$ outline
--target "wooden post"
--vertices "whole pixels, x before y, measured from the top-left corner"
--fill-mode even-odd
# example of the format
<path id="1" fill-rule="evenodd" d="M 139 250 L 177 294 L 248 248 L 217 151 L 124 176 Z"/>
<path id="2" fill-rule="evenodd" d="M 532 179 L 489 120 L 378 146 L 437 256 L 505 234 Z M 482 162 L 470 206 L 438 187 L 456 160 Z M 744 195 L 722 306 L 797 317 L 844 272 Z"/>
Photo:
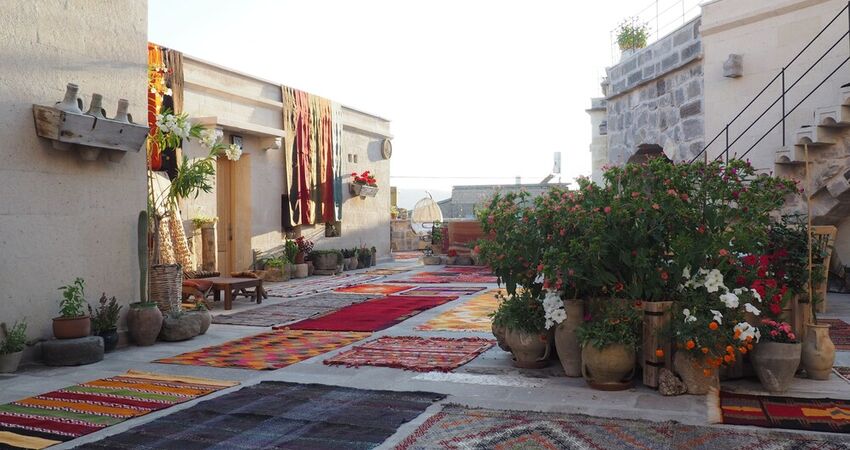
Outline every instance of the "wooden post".
<path id="1" fill-rule="evenodd" d="M 204 224 L 201 228 L 201 240 L 202 270 L 207 271 L 217 271 L 217 248 L 215 224 Z"/>
<path id="2" fill-rule="evenodd" d="M 654 388 L 658 387 L 660 372 L 661 368 L 666 368 L 672 370 L 672 341 L 666 336 L 666 332 L 672 319 L 672 301 L 665 301 L 661 302 L 644 302 L 643 339 L 643 357 L 642 361 L 643 369 L 643 384 Z M 660 359 L 656 354 L 657 349 L 662 349 L 664 354 Z"/>

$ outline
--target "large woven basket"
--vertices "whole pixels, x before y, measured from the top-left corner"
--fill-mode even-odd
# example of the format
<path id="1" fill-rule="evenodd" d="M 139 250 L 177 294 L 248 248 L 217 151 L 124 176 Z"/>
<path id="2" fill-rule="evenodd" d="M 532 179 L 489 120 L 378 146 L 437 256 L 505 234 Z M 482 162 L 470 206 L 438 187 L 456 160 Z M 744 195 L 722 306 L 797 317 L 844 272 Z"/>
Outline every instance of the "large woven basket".
<path id="1" fill-rule="evenodd" d="M 166 313 L 172 311 L 172 309 L 180 310 L 181 297 L 182 291 L 182 267 L 178 264 L 161 264 L 152 266 L 150 272 L 150 299 L 157 304 L 160 310 Z"/>

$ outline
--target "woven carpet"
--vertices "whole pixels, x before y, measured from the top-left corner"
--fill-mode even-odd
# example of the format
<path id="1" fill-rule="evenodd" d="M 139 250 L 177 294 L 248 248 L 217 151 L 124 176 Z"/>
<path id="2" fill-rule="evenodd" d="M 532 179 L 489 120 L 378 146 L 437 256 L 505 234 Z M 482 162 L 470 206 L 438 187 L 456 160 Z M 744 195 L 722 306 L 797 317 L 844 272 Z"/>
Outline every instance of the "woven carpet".
<path id="1" fill-rule="evenodd" d="M 495 295 L 501 290 L 495 289 L 478 295 L 467 301 L 462 305 L 442 313 L 416 328 L 417 330 L 428 331 L 438 330 L 455 331 L 470 331 L 489 332 L 492 328 L 491 319 L 490 315 L 498 308 L 499 302 Z"/>
<path id="2" fill-rule="evenodd" d="M 492 271 L 489 267 L 483 266 L 468 266 L 448 265 L 443 268 L 446 272 L 467 273 L 474 273 L 484 275 L 492 275 Z"/>
<path id="3" fill-rule="evenodd" d="M 817 318 L 818 323 L 830 325 L 829 334 L 831 339 L 835 345 L 836 349 L 841 350 L 850 350 L 850 324 L 840 319 L 827 319 Z"/>
<path id="4" fill-rule="evenodd" d="M 349 331 L 377 331 L 390 327 L 426 310 L 456 299 L 458 297 L 424 297 L 402 296 L 387 296 L 347 307 L 320 317 L 305 320 L 284 326 L 275 327 L 275 329 L 310 330 Z"/>
<path id="5" fill-rule="evenodd" d="M 716 393 L 709 393 L 709 417 L 716 422 L 727 424 L 803 430 L 842 433 L 850 433 L 850 400 L 816 399 L 742 394 L 719 391 L 719 400 Z"/>
<path id="6" fill-rule="evenodd" d="M 833 367 L 833 371 L 842 379 L 847 382 L 850 383 L 850 367 L 845 367 L 835 366 L 837 367 Z"/>
<path id="7" fill-rule="evenodd" d="M 369 270 L 363 273 L 365 274 L 370 275 L 393 275 L 410 271 L 410 269 L 402 268 L 381 268 L 377 269 Z"/>
<path id="8" fill-rule="evenodd" d="M 269 370 L 278 369 L 348 345 L 366 338 L 370 333 L 303 331 L 295 331 L 284 330 L 268 332 L 247 337 L 167 358 L 159 359 L 154 362 L 162 363 L 219 367 L 228 367 L 259 370 Z"/>
<path id="9" fill-rule="evenodd" d="M 200 397 L 239 384 L 231 382 L 130 371 L 123 375 L 88 382 L 6 404 L 0 406 L 0 448 L 25 448 L 40 449 L 95 432 L 118 423 Z"/>
<path id="10" fill-rule="evenodd" d="M 417 259 L 423 256 L 423 251 L 406 251 L 404 252 L 393 252 L 391 255 L 394 260 L 406 260 Z"/>
<path id="11" fill-rule="evenodd" d="M 479 338 L 463 338 L 459 339 L 443 338 L 401 337 L 385 336 L 373 341 L 367 342 L 325 360 L 324 363 L 330 365 L 343 365 L 349 367 L 356 367 L 366 365 L 399 368 L 422 372 L 438 371 L 447 372 L 469 362 L 494 345 L 496 341 Z"/>
<path id="12" fill-rule="evenodd" d="M 433 272 L 421 272 L 411 275 L 409 278 L 401 280 L 393 280 L 387 282 L 400 283 L 422 284 L 445 283 L 496 283 L 499 279 L 495 276 L 474 272 L 467 273 L 463 272 L 437 271 Z"/>
<path id="13" fill-rule="evenodd" d="M 359 285 L 350 286 L 336 289 L 335 292 L 345 293 L 366 294 L 370 294 L 391 295 L 414 288 L 412 285 L 400 285 L 378 284 L 357 284 Z"/>
<path id="14" fill-rule="evenodd" d="M 372 282 L 381 278 L 381 276 L 361 274 L 351 275 L 347 274 L 332 276 L 323 276 L 292 280 L 281 284 L 269 284 L 266 288 L 268 295 L 274 297 L 296 297 L 330 291 L 337 288 L 358 284 Z"/>
<path id="15" fill-rule="evenodd" d="M 395 448 L 400 450 L 462 449 L 469 450 L 512 449 L 535 450 L 587 449 L 602 450 L 662 449 L 693 450 L 745 449 L 750 450 L 830 450 L 847 449 L 846 444 L 836 438 L 814 438 L 809 436 L 789 433 L 742 431 L 682 425 L 674 422 L 654 422 L 639 420 L 601 418 L 571 414 L 485 410 L 449 405 L 430 418 Z"/>
<path id="16" fill-rule="evenodd" d="M 304 319 L 323 314 L 376 297 L 372 295 L 340 295 L 329 293 L 325 293 L 309 297 L 301 298 L 277 304 L 265 306 L 227 315 L 213 315 L 213 323 L 222 324 L 264 327 L 268 327 Z"/>
<path id="17" fill-rule="evenodd" d="M 365 390 L 331 386 L 266 381 L 205 402 L 137 427 L 128 431 L 82 447 L 83 448 L 148 450 L 241 449 L 369 449 L 378 446 L 394 433 L 398 427 L 418 416 L 434 402 L 445 398 L 443 394 Z"/>
<path id="18" fill-rule="evenodd" d="M 413 289 L 403 292 L 397 295 L 408 296 L 408 295 L 417 296 L 450 296 L 454 295 L 461 296 L 474 294 L 487 288 L 483 287 L 471 286 L 420 286 Z"/>

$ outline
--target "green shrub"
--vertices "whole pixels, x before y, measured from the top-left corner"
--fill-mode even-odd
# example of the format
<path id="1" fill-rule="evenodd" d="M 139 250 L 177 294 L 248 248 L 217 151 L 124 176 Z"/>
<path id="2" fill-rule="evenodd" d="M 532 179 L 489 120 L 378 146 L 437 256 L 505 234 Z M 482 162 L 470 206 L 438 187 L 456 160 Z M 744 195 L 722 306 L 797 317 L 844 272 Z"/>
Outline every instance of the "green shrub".
<path id="1" fill-rule="evenodd" d="M 5 338 L 0 345 L 0 354 L 5 354 L 16 353 L 23 350 L 26 345 L 26 333 L 27 325 L 25 321 L 18 321 L 9 329 L 6 328 L 5 324 L 2 324 L 2 328 L 5 334 Z"/>

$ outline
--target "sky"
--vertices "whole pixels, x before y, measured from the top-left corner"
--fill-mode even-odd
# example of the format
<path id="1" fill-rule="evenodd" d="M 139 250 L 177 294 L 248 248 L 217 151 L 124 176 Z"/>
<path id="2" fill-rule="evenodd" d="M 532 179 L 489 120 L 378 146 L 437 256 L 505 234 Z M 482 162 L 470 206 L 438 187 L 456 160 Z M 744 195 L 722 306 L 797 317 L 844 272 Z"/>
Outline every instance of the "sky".
<path id="1" fill-rule="evenodd" d="M 547 1 L 455 0 L 406 1 L 392 0 L 277 0 L 149 0 L 149 40 L 208 61 L 332 99 L 341 103 L 391 120 L 394 153 L 391 159 L 391 184 L 400 188 L 400 206 L 409 207 L 428 190 L 436 200 L 448 197 L 452 185 L 514 183 L 517 175 L 525 182 L 539 182 L 552 171 L 554 152 L 562 152 L 562 181 L 590 174 L 590 121 L 586 112 L 591 98 L 602 95 L 599 84 L 612 60 L 610 32 L 625 17 L 637 14 L 652 0 Z"/>

